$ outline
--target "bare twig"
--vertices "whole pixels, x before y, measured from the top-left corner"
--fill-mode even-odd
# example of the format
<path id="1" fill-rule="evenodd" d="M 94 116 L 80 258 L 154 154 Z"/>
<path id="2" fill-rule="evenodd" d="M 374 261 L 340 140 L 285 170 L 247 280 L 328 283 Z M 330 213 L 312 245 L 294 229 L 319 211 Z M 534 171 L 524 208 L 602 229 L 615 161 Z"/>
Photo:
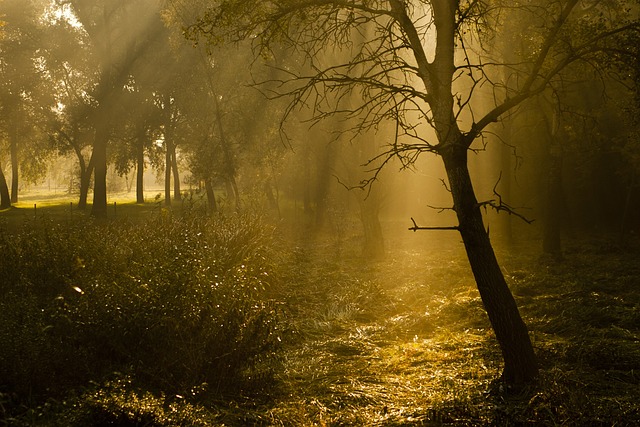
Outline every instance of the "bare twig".
<path id="1" fill-rule="evenodd" d="M 493 199 L 477 203 L 479 207 L 484 208 L 491 207 L 498 213 L 503 211 L 508 213 L 509 215 L 513 215 L 519 218 L 528 224 L 532 224 L 534 221 L 527 218 L 523 215 L 517 212 L 516 209 L 507 204 L 502 200 L 502 196 L 498 193 L 496 189 L 502 177 L 502 173 L 501 172 L 493 189 L 493 193 L 497 198 L 497 200 Z"/>

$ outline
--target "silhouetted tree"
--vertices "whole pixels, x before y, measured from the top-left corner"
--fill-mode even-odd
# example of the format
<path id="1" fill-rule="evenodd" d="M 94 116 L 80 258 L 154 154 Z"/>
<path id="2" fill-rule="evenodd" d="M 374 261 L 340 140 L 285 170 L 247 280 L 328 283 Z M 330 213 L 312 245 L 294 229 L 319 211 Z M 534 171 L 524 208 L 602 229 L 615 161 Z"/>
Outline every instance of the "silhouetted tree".
<path id="1" fill-rule="evenodd" d="M 529 13 L 534 26 L 523 30 L 523 37 L 530 37 L 536 45 L 520 64 L 501 63 L 490 50 L 483 50 L 483 33 L 499 27 L 518 2 L 501 2 L 433 0 L 429 1 L 384 0 L 263 1 L 221 0 L 211 2 L 212 6 L 198 23 L 191 27 L 191 32 L 218 43 L 224 37 L 234 40 L 250 38 L 267 57 L 273 44 L 287 44 L 306 54 L 311 71 L 306 75 L 287 69 L 281 78 L 271 82 L 272 90 L 292 95 L 292 106 L 311 106 L 317 121 L 336 114 L 357 120 L 354 132 L 374 129 L 385 120 L 394 121 L 397 131 L 386 156 L 379 157 L 380 167 L 395 157 L 406 163 L 425 153 L 438 154 L 444 163 L 458 224 L 452 227 L 460 233 L 483 302 L 501 348 L 505 364 L 502 378 L 507 384 L 518 385 L 528 382 L 537 375 L 537 364 L 527 330 L 502 273 L 483 223 L 481 207 L 491 206 L 499 210 L 510 210 L 500 200 L 477 201 L 468 167 L 468 152 L 484 130 L 507 112 L 547 89 L 563 69 L 575 62 L 586 61 L 612 46 L 616 35 L 637 29 L 637 22 L 599 20 L 601 3 L 590 11 L 582 9 L 580 0 L 528 3 L 522 10 Z M 511 88 L 501 81 L 495 82 L 488 76 L 488 69 L 501 67 L 517 70 L 522 78 Z M 493 86 L 507 89 L 494 97 L 495 103 L 488 108 L 475 102 L 482 86 Z M 327 49 L 338 49 L 350 54 L 347 61 L 328 64 L 320 53 Z M 354 108 L 347 105 L 344 98 L 353 91 L 360 93 L 364 102 Z M 359 32 L 375 35 L 359 43 L 354 41 Z M 591 31 L 583 37 L 574 37 L 586 27 Z M 430 228 L 415 226 L 414 230 Z"/>
<path id="2" fill-rule="evenodd" d="M 11 207 L 11 200 L 8 185 L 4 173 L 2 169 L 2 162 L 0 158 L 0 209 L 7 209 Z"/>

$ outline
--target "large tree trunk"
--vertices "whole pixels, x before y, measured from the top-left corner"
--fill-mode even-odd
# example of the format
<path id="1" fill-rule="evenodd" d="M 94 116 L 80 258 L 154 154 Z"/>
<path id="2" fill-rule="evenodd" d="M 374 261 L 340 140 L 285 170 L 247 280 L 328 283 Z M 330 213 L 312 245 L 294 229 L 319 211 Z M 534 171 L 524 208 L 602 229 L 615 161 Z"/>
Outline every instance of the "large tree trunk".
<path id="1" fill-rule="evenodd" d="M 11 200 L 9 190 L 5 176 L 2 170 L 2 167 L 0 163 L 0 209 L 7 209 L 11 207 Z"/>
<path id="2" fill-rule="evenodd" d="M 505 383 L 512 385 L 521 385 L 530 381 L 536 376 L 538 371 L 536 359 L 526 326 L 521 317 L 515 301 L 507 285 L 497 260 L 487 233 L 484 227 L 481 211 L 478 205 L 470 177 L 467 162 L 467 149 L 465 144 L 454 143 L 448 145 L 441 152 L 447 173 L 459 224 L 459 231 L 462 237 L 473 274 L 482 300 L 502 351 L 505 365 L 502 378 Z"/>
<path id="3" fill-rule="evenodd" d="M 94 164 L 94 184 L 93 203 L 91 213 L 92 217 L 107 218 L 107 188 L 106 184 L 107 170 L 107 160 L 108 126 L 104 123 L 97 127 L 94 143 L 92 157 Z"/>

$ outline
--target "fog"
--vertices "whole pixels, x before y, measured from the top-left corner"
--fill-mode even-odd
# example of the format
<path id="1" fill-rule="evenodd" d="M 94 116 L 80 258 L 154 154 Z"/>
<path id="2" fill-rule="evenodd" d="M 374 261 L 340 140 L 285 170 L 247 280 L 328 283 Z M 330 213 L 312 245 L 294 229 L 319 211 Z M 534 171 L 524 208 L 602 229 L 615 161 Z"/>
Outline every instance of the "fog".
<path id="1" fill-rule="evenodd" d="M 351 42 L 334 49 L 327 45 L 312 58 L 272 49 L 256 61 L 251 43 L 209 45 L 197 34 L 185 39 L 184 30 L 198 20 L 200 10 L 187 2 L 138 2 L 128 5 L 85 2 L 5 1 L 2 49 L 5 118 L 2 143 L 3 207 L 19 201 L 19 195 L 52 180 L 51 171 L 68 181 L 70 194 L 79 193 L 80 207 L 92 199 L 94 169 L 104 154 L 110 172 L 107 188 L 119 188 L 118 177 L 126 177 L 128 191 L 136 181 L 139 204 L 160 192 L 167 205 L 186 191 L 209 195 L 208 208 L 214 211 L 223 199 L 231 206 L 265 204 L 283 221 L 304 216 L 308 226 L 321 228 L 325 211 L 339 209 L 347 222 L 362 216 L 362 209 L 374 205 L 379 220 L 411 227 L 410 217 L 423 226 L 456 226 L 445 172 L 438 158 L 429 153 L 437 144 L 427 103 L 401 98 L 405 111 L 397 124 L 375 99 L 368 113 L 358 105 L 368 94 L 355 89 L 345 98 L 345 87 L 325 85 L 326 92 L 300 92 L 304 79 L 291 79 L 299 63 L 301 77 L 323 67 L 330 67 L 382 43 L 375 25 L 363 25 L 364 33 L 351 33 Z M 507 237 L 516 218 L 534 220 L 530 234 L 540 233 L 547 198 L 550 162 L 559 149 L 562 165 L 558 213 L 580 229 L 634 230 L 638 223 L 634 125 L 631 110 L 635 92 L 622 75 L 597 76 L 585 66 L 574 68 L 563 77 L 562 95 L 557 90 L 523 103 L 488 127 L 476 141 L 469 161 L 479 203 L 496 199 L 514 209 L 496 217 L 494 209 L 487 209 L 485 222 Z M 457 120 L 463 129 L 494 107 L 501 94 L 517 89 L 518 58 L 527 55 L 511 44 L 513 33 L 481 33 L 496 17 L 487 16 L 484 22 L 472 21 L 466 31 L 469 36 L 457 49 L 458 62 L 476 66 L 458 71 L 452 89 L 457 102 Z M 435 57 L 435 28 L 428 7 L 411 11 L 423 36 L 428 61 Z M 423 144 L 414 151 L 392 151 L 394 144 L 414 144 Z M 512 58 L 514 65 L 501 68 L 493 65 L 503 58 Z M 405 74 L 408 84 L 420 89 L 419 78 Z M 374 43 L 358 41 L 368 33 Z M 410 52 L 401 53 L 411 63 Z"/>
<path id="2" fill-rule="evenodd" d="M 211 419 L 236 425 L 344 425 L 501 424 L 512 410 L 514 422 L 562 424 L 577 415 L 557 408 L 580 405 L 568 391 L 555 409 L 550 384 L 579 384 L 585 377 L 557 378 L 551 359 L 576 375 L 597 368 L 581 348 L 597 349 L 597 337 L 606 335 L 631 360 L 637 354 L 636 295 L 626 287 L 613 291 L 612 276 L 594 270 L 611 262 L 630 284 L 638 272 L 629 266 L 640 228 L 640 122 L 638 2 L 378 0 L 309 2 L 282 0 L 0 0 L 0 242 L 9 262 L 0 265 L 3 278 L 0 336 L 13 343 L 0 357 L 1 367 L 21 365 L 0 387 L 1 416 L 30 423 L 23 410 L 56 400 L 52 413 L 83 417 L 125 396 L 147 396 L 162 416 L 203 402 L 209 412 L 219 401 L 227 411 L 240 401 L 234 415 L 215 413 Z M 528 398 L 500 412 L 505 400 L 487 405 L 480 389 L 492 397 L 525 390 Z M 565 300 L 576 317 L 595 322 L 583 341 L 579 322 L 563 317 Z M 629 371 L 624 381 L 637 383 L 637 362 L 606 366 L 606 370 Z M 81 355 L 77 374 L 61 367 L 76 350 Z M 65 398 L 67 383 L 83 404 L 68 410 Z M 429 387 L 469 394 L 461 398 L 429 393 Z M 606 418 L 604 408 L 594 408 L 584 423 Z M 19 363 L 24 352 L 35 354 L 33 365 Z M 614 402 L 621 397 L 601 394 L 593 401 Z M 637 415 L 637 406 L 629 402 L 625 420 Z M 261 388 L 278 391 L 260 401 Z M 542 389 L 529 388 L 542 375 Z"/>

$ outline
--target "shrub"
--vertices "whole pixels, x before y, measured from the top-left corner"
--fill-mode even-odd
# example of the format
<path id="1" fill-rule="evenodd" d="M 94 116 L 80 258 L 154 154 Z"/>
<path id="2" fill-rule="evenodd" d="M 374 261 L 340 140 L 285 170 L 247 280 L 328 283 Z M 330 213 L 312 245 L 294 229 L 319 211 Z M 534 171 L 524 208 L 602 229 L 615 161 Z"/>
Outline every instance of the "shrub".
<path id="1" fill-rule="evenodd" d="M 16 393 L 19 397 L 35 396 L 40 398 L 61 396 L 69 389 L 100 381 L 115 372 L 127 373 L 139 384 L 148 389 L 169 394 L 186 394 L 195 387 L 206 388 L 210 394 L 218 394 L 265 386 L 280 339 L 278 303 L 266 297 L 275 277 L 274 256 L 269 230 L 257 217 L 240 215 L 228 218 L 207 219 L 197 218 L 177 219 L 165 214 L 145 224 L 88 222 L 69 227 L 41 223 L 11 237 L 0 238 L 0 251 L 9 260 L 0 267 L 0 335 L 3 345 L 0 349 L 0 365 L 5 393 Z"/>

